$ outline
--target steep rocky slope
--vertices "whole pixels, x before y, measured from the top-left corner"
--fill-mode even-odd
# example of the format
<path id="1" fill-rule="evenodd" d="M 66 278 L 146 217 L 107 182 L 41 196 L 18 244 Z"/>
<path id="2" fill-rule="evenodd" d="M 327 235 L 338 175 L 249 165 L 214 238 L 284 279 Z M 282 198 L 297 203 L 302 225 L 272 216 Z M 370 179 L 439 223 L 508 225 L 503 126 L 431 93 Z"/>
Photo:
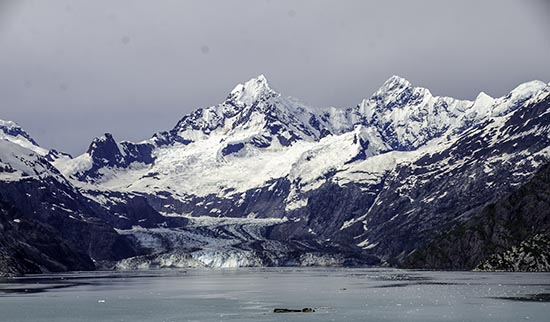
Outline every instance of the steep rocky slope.
<path id="1" fill-rule="evenodd" d="M 295 240 L 312 245 L 308 251 L 322 253 L 332 249 L 361 258 L 375 258 L 392 263 L 400 263 L 411 253 L 445 231 L 468 220 L 488 203 L 503 197 L 525 183 L 549 158 L 549 85 L 536 81 L 522 84 L 502 98 L 492 98 L 482 92 L 474 102 L 434 96 L 427 89 L 415 87 L 409 82 L 397 76 L 391 78 L 369 98 L 354 107 L 343 109 L 314 109 L 274 91 L 264 77 L 260 76 L 236 87 L 222 104 L 198 110 L 182 118 L 171 131 L 156 133 L 151 139 L 139 143 L 117 142 L 108 134 L 95 140 L 86 154 L 71 160 L 63 158 L 54 164 L 86 194 L 105 207 L 124 204 L 137 195 L 167 218 L 186 218 L 190 227 L 200 226 L 207 232 L 219 226 L 202 226 L 203 218 L 242 218 L 246 222 L 239 225 L 265 226 L 257 220 L 278 219 L 277 223 L 266 226 L 259 235 L 240 237 L 230 250 L 242 253 L 245 262 L 277 265 L 278 261 L 254 261 L 247 257 L 261 258 L 277 252 L 271 249 L 260 248 L 264 255 L 247 252 L 241 246 L 251 241 L 263 246 L 266 240 L 291 245 Z M 146 242 L 160 232 L 151 230 L 150 237 L 144 231 L 134 234 Z M 181 252 L 182 247 L 155 249 L 161 253 Z M 140 224 L 130 219 L 124 227 Z M 132 229 L 124 228 L 124 234 L 132 234 Z M 168 228 L 182 225 L 166 223 Z"/>
<path id="2" fill-rule="evenodd" d="M 529 182 L 541 167 L 550 161 L 550 86 L 538 80 L 522 84 L 503 97 L 492 98 L 482 93 L 473 101 L 434 96 L 426 89 L 414 86 L 405 79 L 394 76 L 372 95 L 353 107 L 316 109 L 277 93 L 262 75 L 235 87 L 221 104 L 199 109 L 179 120 L 172 130 L 157 133 L 143 142 L 118 142 L 108 133 L 93 140 L 86 153 L 74 158 L 62 153 L 36 149 L 36 144 L 20 133 L 6 136 L 12 145 L 17 143 L 13 135 L 35 150 L 35 155 L 49 161 L 58 180 L 37 179 L 50 187 L 62 182 L 63 192 L 75 198 L 73 202 L 52 198 L 54 190 L 47 193 L 50 204 L 37 210 L 41 221 L 57 217 L 68 204 L 85 215 L 83 221 L 99 220 L 106 227 L 114 227 L 120 239 L 136 242 L 147 253 L 138 255 L 116 251 L 112 259 L 127 257 L 116 264 L 118 268 L 205 266 L 213 267 L 287 265 L 359 265 L 384 264 L 444 267 L 429 259 L 421 257 L 422 249 L 447 232 L 476 220 L 487 206 L 513 193 Z M 9 180 L 5 180 L 10 203 L 25 193 L 21 187 L 9 188 Z M 477 263 L 453 264 L 448 268 L 474 268 Z M 502 245 L 503 252 L 516 244 Z M 30 211 L 19 201 L 19 208 Z"/>
<path id="3" fill-rule="evenodd" d="M 456 269 L 511 270 L 540 271 L 549 271 L 548 261 L 549 251 L 548 236 L 550 232 L 550 165 L 547 164 L 526 184 L 507 196 L 486 206 L 469 220 L 447 232 L 409 256 L 405 262 L 405 266 L 417 268 Z"/>
<path id="4" fill-rule="evenodd" d="M 0 140 L 0 205 L 1 215 L 0 266 L 5 273 L 35 273 L 51 271 L 88 270 L 95 268 L 94 262 L 114 261 L 137 254 L 135 246 L 98 217 L 107 217 L 101 213 L 101 208 L 92 204 L 73 187 L 48 161 L 45 157 L 10 140 Z"/>

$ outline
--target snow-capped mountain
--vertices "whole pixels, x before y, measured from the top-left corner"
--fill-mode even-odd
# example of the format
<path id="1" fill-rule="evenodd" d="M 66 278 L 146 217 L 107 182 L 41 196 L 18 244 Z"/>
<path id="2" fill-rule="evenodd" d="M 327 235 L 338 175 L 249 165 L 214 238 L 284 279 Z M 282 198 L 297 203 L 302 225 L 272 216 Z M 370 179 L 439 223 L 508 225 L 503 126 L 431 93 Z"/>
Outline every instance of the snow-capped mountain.
<path id="1" fill-rule="evenodd" d="M 38 154 L 43 156 L 47 155 L 49 151 L 39 146 L 37 142 L 25 131 L 17 124 L 11 121 L 0 120 L 0 139 L 6 141 L 14 143 L 20 146 L 31 150 Z"/>
<path id="2" fill-rule="evenodd" d="M 40 147 L 26 132 L 12 122 L 0 121 L 4 135 L 0 142 L 0 274 L 23 273 L 39 273 L 45 271 L 87 270 L 95 268 L 94 261 L 111 261 L 138 254 L 130 241 L 120 235 L 109 225 L 99 218 L 109 216 L 99 207 L 78 192 L 68 180 L 50 163 L 49 151 Z"/>
<path id="3" fill-rule="evenodd" d="M 272 90 L 264 76 L 260 75 L 256 78 L 252 79 L 245 83 L 237 85 L 229 94 L 225 102 L 216 106 L 198 110 L 180 120 L 170 134 L 182 141 L 193 142 L 206 138 L 214 133 L 222 134 L 235 140 L 241 140 L 246 144 L 251 144 L 256 147 L 263 148 L 276 144 L 287 147 L 298 140 L 316 140 L 322 136 L 323 129 L 313 121 L 315 116 L 310 108 L 290 98 L 283 97 L 278 93 Z"/>
<path id="4" fill-rule="evenodd" d="M 172 130 L 155 134 L 152 139 L 139 143 L 117 142 L 108 134 L 93 141 L 87 153 L 74 159 L 53 163 L 67 176 L 92 183 L 91 188 L 95 187 L 118 191 L 144 193 L 164 191 L 185 201 L 189 195 L 203 197 L 209 195 L 230 197 L 264 185 L 273 180 L 287 179 L 292 182 L 295 192 L 303 192 L 320 184 L 328 172 L 345 170 L 358 161 L 390 152 L 408 159 L 416 157 L 415 151 L 450 142 L 463 132 L 474 129 L 490 119 L 514 110 L 527 100 L 548 86 L 541 82 L 533 82 L 522 85 L 503 98 L 493 99 L 482 93 L 474 102 L 432 96 L 427 89 L 413 87 L 409 82 L 396 76 L 391 78 L 369 98 L 352 108 L 315 110 L 272 90 L 262 75 L 236 87 L 222 104 L 198 110 L 182 118 Z"/>
<path id="5" fill-rule="evenodd" d="M 184 117 L 169 131 L 159 132 L 143 142 L 118 142 L 108 133 L 93 140 L 85 154 L 75 157 L 50 158 L 51 162 L 82 195 L 101 210 L 101 218 L 148 249 L 151 253 L 119 262 L 118 267 L 183 266 L 338 265 L 389 263 L 399 264 L 441 234 L 476 217 L 487 204 L 505 196 L 525 184 L 550 159 L 550 86 L 538 80 L 522 84 L 503 97 L 494 98 L 482 93 L 473 101 L 433 96 L 428 89 L 417 87 L 395 75 L 372 95 L 355 106 L 346 108 L 313 108 L 280 94 L 261 75 L 235 87 L 221 104 L 199 109 Z"/>
<path id="6" fill-rule="evenodd" d="M 0 120 L 0 140 L 8 141 L 16 144 L 20 146 L 31 150 L 37 154 L 46 157 L 49 161 L 53 161 L 61 158 L 68 159 L 72 158 L 72 156 L 66 153 L 58 151 L 54 149 L 49 150 L 42 147 L 24 130 L 17 124 L 15 122 L 11 121 Z"/>

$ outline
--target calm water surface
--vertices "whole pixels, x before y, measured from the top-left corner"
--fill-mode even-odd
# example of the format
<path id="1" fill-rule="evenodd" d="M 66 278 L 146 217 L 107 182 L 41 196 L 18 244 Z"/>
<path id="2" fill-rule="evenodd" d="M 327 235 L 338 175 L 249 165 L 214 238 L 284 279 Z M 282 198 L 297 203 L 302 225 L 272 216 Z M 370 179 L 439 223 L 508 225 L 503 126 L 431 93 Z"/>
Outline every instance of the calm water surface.
<path id="1" fill-rule="evenodd" d="M 78 273 L 58 275 L 39 275 L 22 278 L 0 280 L 0 321 L 19 322 L 50 321 L 54 322 L 109 321 L 335 321 L 341 322 L 350 321 L 470 321 L 474 322 L 495 321 L 550 321 L 550 274 L 511 273 L 436 272 L 383 269 L 271 269 L 206 270 Z M 297 308 L 312 307 L 316 309 L 316 313 L 272 313 L 274 308 Z"/>

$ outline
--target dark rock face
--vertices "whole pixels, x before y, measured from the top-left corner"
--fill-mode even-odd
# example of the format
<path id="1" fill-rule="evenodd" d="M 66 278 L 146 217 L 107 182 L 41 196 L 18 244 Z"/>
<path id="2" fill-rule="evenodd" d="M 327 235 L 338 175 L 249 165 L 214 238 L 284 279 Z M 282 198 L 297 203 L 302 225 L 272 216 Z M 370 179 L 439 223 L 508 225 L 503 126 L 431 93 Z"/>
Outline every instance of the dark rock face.
<path id="1" fill-rule="evenodd" d="M 546 272 L 550 271 L 550 234 L 537 234 L 524 241 L 518 246 L 514 246 L 504 253 L 498 253 L 493 255 L 476 267 L 476 270 L 489 271 L 510 271 L 533 272 Z"/>
<path id="2" fill-rule="evenodd" d="M 103 161 L 107 165 L 114 166 L 119 163 L 124 162 L 124 159 L 116 141 L 110 133 L 105 133 L 105 135 L 101 137 L 94 139 L 88 148 L 87 152 L 94 160 Z"/>
<path id="3" fill-rule="evenodd" d="M 240 194 L 233 195 L 229 198 L 220 198 L 213 194 L 202 197 L 191 195 L 187 196 L 183 200 L 180 198 L 176 199 L 170 193 L 146 194 L 143 195 L 147 200 L 151 207 L 158 211 L 180 214 L 187 214 L 193 217 L 205 216 L 228 217 L 245 217 L 251 214 L 256 214 L 258 218 L 282 218 L 285 214 L 285 200 L 288 195 L 290 187 L 290 182 L 286 178 L 270 180 L 266 185 L 260 188 L 251 189 Z"/>
<path id="4" fill-rule="evenodd" d="M 224 148 L 223 148 L 221 152 L 223 156 L 226 156 L 235 153 L 237 153 L 242 150 L 245 146 L 245 144 L 243 143 L 237 143 L 235 144 L 229 144 Z"/>
<path id="5" fill-rule="evenodd" d="M 545 165 L 531 181 L 509 195 L 484 207 L 481 211 L 473 215 L 471 219 L 443 234 L 405 259 L 403 265 L 407 267 L 445 269 L 470 269 L 474 268 L 496 270 L 522 270 L 539 271 L 548 270 L 548 250 L 549 246 L 547 237 L 550 230 L 550 165 Z M 531 261 L 525 260 L 525 253 L 531 253 Z M 521 249 L 511 249 L 515 247 Z"/>
<path id="6" fill-rule="evenodd" d="M 40 181 L 30 179 L 0 184 L 0 200 L 5 204 L 10 205 L 20 213 L 23 219 L 30 219 L 48 226 L 57 231 L 57 235 L 62 238 L 69 244 L 82 253 L 96 260 L 116 260 L 137 254 L 135 248 L 128 240 L 118 234 L 107 224 L 98 218 L 105 215 L 101 214 L 86 203 L 86 198 L 69 187 L 52 179 Z"/>
<path id="7" fill-rule="evenodd" d="M 77 191 L 46 159 L 27 150 L 23 154 L 14 156 L 20 162 L 41 170 L 34 173 L 24 174 L 16 180 L 0 181 L 0 200 L 2 223 L 0 231 L 4 238 L 1 251 L 6 268 L 11 274 L 45 271 L 86 270 L 94 269 L 93 261 L 113 261 L 137 254 L 136 248 L 129 239 L 120 235 L 109 225 L 98 218 L 106 217 L 96 205 Z M 10 148 L 10 144 L 3 147 Z"/>
<path id="8" fill-rule="evenodd" d="M 157 199 L 137 194 L 114 192 L 108 192 L 99 193 L 95 191 L 88 191 L 86 192 L 91 198 L 100 197 L 105 198 L 107 202 L 100 204 L 88 199 L 89 206 L 94 208 L 96 216 L 100 219 L 112 226 L 119 229 L 129 229 L 133 226 L 140 226 L 146 228 L 150 228 L 162 226 L 179 227 L 187 224 L 187 219 L 183 218 L 171 217 L 163 216 L 151 206 L 151 202 Z"/>
<path id="9" fill-rule="evenodd" d="M 40 273 L 44 271 L 59 272 L 71 270 L 93 270 L 95 266 L 90 257 L 85 254 L 62 238 L 59 231 L 36 220 L 24 218 L 17 210 L 4 202 L 0 202 L 0 276 L 5 276 L 35 273 Z"/>
<path id="10" fill-rule="evenodd" d="M 152 164 L 154 161 L 152 154 L 154 148 L 153 144 L 145 143 L 141 144 L 124 141 L 120 143 L 116 142 L 110 133 L 107 133 L 102 136 L 94 139 L 90 145 L 87 151 L 92 160 L 92 167 L 88 170 L 78 174 L 77 176 L 80 180 L 87 181 L 92 181 L 102 176 L 99 171 L 104 168 L 124 168 L 135 162 L 146 164 Z"/>
<path id="11" fill-rule="evenodd" d="M 291 239 L 311 240 L 309 239 L 328 240 L 334 244 L 349 245 L 348 247 L 361 254 L 364 251 L 356 246 L 352 238 L 356 236 L 350 231 L 346 231 L 345 235 L 340 229 L 346 221 L 360 217 L 365 214 L 374 201 L 376 193 L 383 185 L 370 186 L 368 190 L 362 190 L 359 185 L 351 184 L 344 186 L 329 182 L 317 189 L 309 193 L 308 204 L 304 207 L 293 211 L 288 214 L 290 221 L 276 226 L 270 231 L 269 237 L 280 240 Z"/>
<path id="12" fill-rule="evenodd" d="M 63 152 L 58 151 L 54 149 L 51 149 L 45 157 L 48 161 L 52 162 L 62 157 L 71 158 L 73 157 L 70 154 Z"/>

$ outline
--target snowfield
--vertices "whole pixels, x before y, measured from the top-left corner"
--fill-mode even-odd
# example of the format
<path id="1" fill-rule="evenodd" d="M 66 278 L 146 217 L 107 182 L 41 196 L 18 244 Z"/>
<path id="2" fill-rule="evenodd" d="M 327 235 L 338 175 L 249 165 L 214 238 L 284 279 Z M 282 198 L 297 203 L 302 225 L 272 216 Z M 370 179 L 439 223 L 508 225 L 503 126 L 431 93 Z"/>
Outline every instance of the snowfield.
<path id="1" fill-rule="evenodd" d="M 15 181 L 30 177 L 38 178 L 51 177 L 77 189 L 103 212 L 101 217 L 146 250 L 146 254 L 117 261 L 116 269 L 131 269 L 162 267 L 204 267 L 341 265 L 374 255 L 383 261 L 410 255 L 416 247 L 448 227 L 466 220 L 484 205 L 526 183 L 550 158 L 550 126 L 544 104 L 550 97 L 550 86 L 540 81 L 528 82 L 517 87 L 504 97 L 494 98 L 482 92 L 472 101 L 433 96 L 428 89 L 416 87 L 401 77 L 393 76 L 379 89 L 355 106 L 344 108 L 314 108 L 276 92 L 261 75 L 235 87 L 221 104 L 199 109 L 181 119 L 173 129 L 155 134 L 142 142 L 117 141 L 108 133 L 93 140 L 85 154 L 74 157 L 41 147 L 14 122 L 0 121 L 0 181 Z"/>

